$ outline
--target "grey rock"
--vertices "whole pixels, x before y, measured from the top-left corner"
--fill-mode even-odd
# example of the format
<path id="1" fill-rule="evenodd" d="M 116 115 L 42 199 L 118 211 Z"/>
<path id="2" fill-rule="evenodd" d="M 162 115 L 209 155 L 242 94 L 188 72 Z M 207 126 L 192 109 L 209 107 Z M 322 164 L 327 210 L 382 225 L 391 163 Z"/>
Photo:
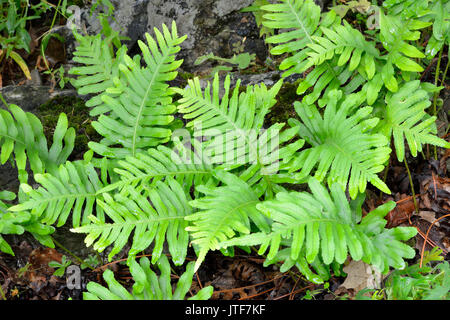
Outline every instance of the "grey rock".
<path id="1" fill-rule="evenodd" d="M 194 61 L 200 56 L 211 52 L 218 56 L 227 57 L 244 52 L 255 53 L 260 60 L 264 61 L 267 55 L 267 49 L 262 38 L 259 38 L 259 32 L 252 13 L 241 13 L 239 10 L 252 4 L 254 0 L 136 0 L 111 0 L 115 7 L 114 18 L 109 20 L 111 27 L 130 39 L 124 42 L 129 48 L 130 55 L 141 53 L 137 45 L 137 40 L 145 40 L 145 32 L 152 34 L 155 27 L 160 29 L 163 23 L 170 27 L 172 21 L 176 21 L 179 35 L 188 35 L 187 39 L 181 45 L 182 49 L 177 58 L 185 60 L 181 68 L 192 73 L 197 69 L 194 65 Z M 83 8 L 80 12 L 80 29 L 86 31 L 90 34 L 97 34 L 102 30 L 96 14 L 90 15 L 89 8 Z M 54 29 L 66 39 L 66 49 L 70 60 L 76 45 L 75 40 L 69 27 Z"/>
<path id="2" fill-rule="evenodd" d="M 40 85 L 32 85 L 14 86 L 10 85 L 12 86 L 7 86 L 0 89 L 0 92 L 3 96 L 8 104 L 14 104 L 19 106 L 25 111 L 29 112 L 33 112 L 37 107 L 43 104 L 49 100 L 58 96 L 72 96 L 77 94 L 75 90 L 71 89 L 59 90 L 56 89 L 52 91 L 50 86 Z M 6 106 L 1 105 L 2 109 Z"/>

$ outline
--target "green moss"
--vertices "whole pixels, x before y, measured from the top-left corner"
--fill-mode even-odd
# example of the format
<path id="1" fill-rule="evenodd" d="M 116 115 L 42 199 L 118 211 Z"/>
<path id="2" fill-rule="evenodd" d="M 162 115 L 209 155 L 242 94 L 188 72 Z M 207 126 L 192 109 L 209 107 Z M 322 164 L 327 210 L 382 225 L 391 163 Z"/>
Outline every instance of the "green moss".
<path id="1" fill-rule="evenodd" d="M 64 97 L 57 97 L 38 107 L 36 116 L 41 120 L 45 135 L 50 144 L 53 138 L 53 134 L 60 114 L 65 113 L 68 118 L 69 126 L 75 128 L 76 134 L 74 149 L 71 158 L 71 160 L 80 158 L 84 152 L 88 150 L 88 141 L 98 141 L 102 138 L 91 125 L 91 119 L 89 115 L 89 108 L 85 106 L 85 104 L 83 100 L 77 97 L 71 96 Z"/>
<path id="2" fill-rule="evenodd" d="M 298 117 L 295 111 L 294 106 L 294 101 L 301 101 L 301 96 L 297 95 L 296 91 L 298 86 L 302 79 L 299 79 L 293 83 L 288 82 L 284 82 L 276 98 L 278 102 L 271 108 L 270 112 L 266 115 L 264 125 L 265 127 L 269 127 L 276 123 L 287 123 L 288 119 Z M 239 86 L 239 93 L 245 92 L 247 90 L 247 86 Z M 274 74 L 273 81 L 279 81 L 279 76 Z M 270 89 L 270 86 L 267 87 Z"/>
<path id="3" fill-rule="evenodd" d="M 297 95 L 296 91 L 299 84 L 302 79 L 300 79 L 292 83 L 284 82 L 277 96 L 277 103 L 272 107 L 270 112 L 266 115 L 265 120 L 265 126 L 267 127 L 273 124 L 278 123 L 287 123 L 288 119 L 298 117 L 293 106 L 295 101 L 299 101 L 301 97 Z"/>

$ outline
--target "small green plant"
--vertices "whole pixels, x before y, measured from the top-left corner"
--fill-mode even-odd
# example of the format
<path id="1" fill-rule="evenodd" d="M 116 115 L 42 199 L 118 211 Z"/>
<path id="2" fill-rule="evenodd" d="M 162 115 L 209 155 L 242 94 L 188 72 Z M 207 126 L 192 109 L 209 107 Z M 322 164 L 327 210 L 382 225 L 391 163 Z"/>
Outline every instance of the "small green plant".
<path id="1" fill-rule="evenodd" d="M 251 6 L 244 8 L 239 11 L 244 12 L 252 12 L 255 18 L 255 23 L 256 21 L 257 26 L 260 30 L 260 37 L 264 37 L 273 35 L 274 34 L 274 30 L 273 29 L 263 25 L 264 15 L 264 11 L 260 9 L 263 5 L 267 5 L 270 4 L 268 0 L 254 0 L 253 4 Z"/>
<path id="2" fill-rule="evenodd" d="M 31 79 L 30 71 L 26 63 L 17 51 L 22 49 L 29 53 L 30 53 L 30 46 L 31 38 L 26 28 L 27 22 L 31 20 L 39 18 L 41 13 L 49 9 L 49 5 L 44 2 L 41 2 L 35 5 L 30 5 L 27 0 L 1 0 L 0 3 L 0 61 L 1 65 L 0 70 L 3 70 L 4 65 L 4 61 L 10 58 L 17 63 L 27 78 Z"/>
<path id="3" fill-rule="evenodd" d="M 212 53 L 202 56 L 198 57 L 194 64 L 195 65 L 199 65 L 203 63 L 208 60 L 214 60 L 223 63 L 225 63 L 238 66 L 237 68 L 242 70 L 248 68 L 255 58 L 255 54 L 244 53 L 236 54 L 231 58 L 224 58 L 216 56 Z M 220 71 L 232 71 L 233 69 L 232 67 L 224 65 L 215 66 L 211 72 L 214 74 Z"/>
<path id="4" fill-rule="evenodd" d="M 48 263 L 49 266 L 56 269 L 53 274 L 54 275 L 58 277 L 62 277 L 65 273 L 67 267 L 69 267 L 72 263 L 73 262 L 64 255 L 62 257 L 62 261 L 60 262 L 56 261 L 52 261 Z"/>
<path id="5" fill-rule="evenodd" d="M 411 265 L 402 270 L 394 270 L 385 282 L 385 287 L 379 290 L 367 289 L 360 291 L 356 298 L 361 299 L 390 300 L 450 300 L 450 266 L 447 261 L 443 261 L 442 252 L 441 248 L 435 247 L 429 252 L 425 253 L 422 267 L 418 264 Z M 369 293 L 370 297 L 367 296 Z"/>

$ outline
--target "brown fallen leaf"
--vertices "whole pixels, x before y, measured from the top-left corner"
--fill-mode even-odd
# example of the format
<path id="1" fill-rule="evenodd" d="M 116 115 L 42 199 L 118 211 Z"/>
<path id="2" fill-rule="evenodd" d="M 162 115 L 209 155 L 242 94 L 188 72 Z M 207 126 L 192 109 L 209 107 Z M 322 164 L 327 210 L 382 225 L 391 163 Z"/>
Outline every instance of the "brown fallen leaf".
<path id="1" fill-rule="evenodd" d="M 396 201 L 397 203 L 396 207 L 391 211 L 388 214 L 385 218 L 388 222 L 386 226 L 387 228 L 391 228 L 396 227 L 402 224 L 402 223 L 409 222 L 412 214 L 414 213 L 415 209 L 413 198 L 411 196 L 403 195 L 398 196 L 400 199 Z"/>
<path id="2" fill-rule="evenodd" d="M 361 290 L 367 288 L 372 289 L 376 289 L 381 288 L 381 284 L 383 277 L 381 273 L 377 271 L 369 265 L 361 261 L 352 261 L 348 265 L 343 268 L 343 272 L 347 273 L 347 277 L 340 287 L 336 290 L 335 294 L 348 293 L 352 296 Z"/>

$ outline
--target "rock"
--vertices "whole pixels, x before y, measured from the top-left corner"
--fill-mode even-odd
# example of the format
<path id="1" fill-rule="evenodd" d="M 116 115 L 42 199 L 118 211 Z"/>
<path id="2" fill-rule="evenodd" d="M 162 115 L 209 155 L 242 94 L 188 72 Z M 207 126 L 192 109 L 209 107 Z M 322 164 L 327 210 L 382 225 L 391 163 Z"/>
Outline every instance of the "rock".
<path id="1" fill-rule="evenodd" d="M 173 20 L 176 21 L 179 35 L 184 35 L 188 36 L 181 46 L 182 50 L 177 57 L 185 60 L 181 68 L 192 73 L 198 68 L 194 66 L 194 61 L 200 56 L 207 54 L 211 52 L 218 56 L 227 58 L 243 52 L 255 53 L 261 61 L 265 60 L 268 52 L 263 40 L 259 36 L 259 31 L 252 13 L 241 13 L 239 10 L 252 4 L 254 0 L 236 0 L 232 1 L 224 0 L 137 0 L 111 0 L 115 7 L 114 18 L 110 20 L 110 24 L 113 29 L 121 31 L 121 35 L 129 37 L 130 41 L 124 41 L 132 55 L 140 52 L 136 42 L 145 39 L 145 32 L 153 33 L 153 28 L 160 28 L 163 23 L 170 26 Z M 91 16 L 88 8 L 82 8 L 78 13 L 79 21 L 74 22 L 90 34 L 98 34 L 102 28 L 95 14 Z M 67 27 L 54 30 L 66 39 L 67 53 L 70 60 L 75 47 L 75 41 L 70 29 Z"/>
<path id="2" fill-rule="evenodd" d="M 0 89 L 0 92 L 3 96 L 8 104 L 13 104 L 17 105 L 23 109 L 24 111 L 31 112 L 37 107 L 41 105 L 51 99 L 58 96 L 69 96 L 78 95 L 74 89 L 55 90 L 51 91 L 51 87 L 44 85 L 28 85 L 16 86 L 10 85 L 12 86 L 7 86 Z M 5 108 L 5 106 L 1 104 L 1 108 Z"/>

